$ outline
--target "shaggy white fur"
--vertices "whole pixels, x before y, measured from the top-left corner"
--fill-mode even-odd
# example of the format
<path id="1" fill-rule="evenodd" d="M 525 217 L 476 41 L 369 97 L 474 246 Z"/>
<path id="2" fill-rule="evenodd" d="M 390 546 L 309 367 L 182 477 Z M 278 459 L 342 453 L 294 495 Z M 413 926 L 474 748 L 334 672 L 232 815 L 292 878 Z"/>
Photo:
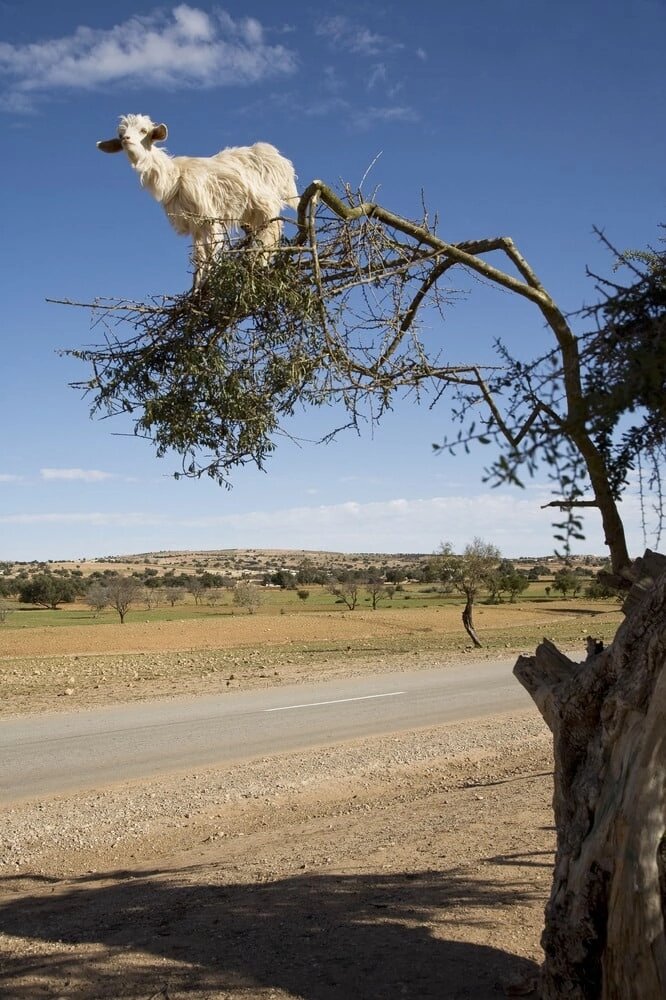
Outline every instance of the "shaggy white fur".
<path id="1" fill-rule="evenodd" d="M 205 275 L 206 267 L 219 247 L 229 245 L 231 231 L 241 229 L 265 248 L 276 247 L 283 229 L 279 215 L 285 206 L 297 207 L 298 199 L 293 165 L 272 144 L 260 143 L 247 147 L 230 147 L 210 157 L 171 156 L 153 143 L 167 139 L 168 131 L 166 124 L 156 124 L 146 115 L 127 115 L 120 118 L 118 138 L 97 142 L 97 148 L 108 153 L 125 152 L 141 183 L 162 205 L 174 229 L 181 235 L 189 235 L 193 242 L 194 288 L 198 287 Z"/>

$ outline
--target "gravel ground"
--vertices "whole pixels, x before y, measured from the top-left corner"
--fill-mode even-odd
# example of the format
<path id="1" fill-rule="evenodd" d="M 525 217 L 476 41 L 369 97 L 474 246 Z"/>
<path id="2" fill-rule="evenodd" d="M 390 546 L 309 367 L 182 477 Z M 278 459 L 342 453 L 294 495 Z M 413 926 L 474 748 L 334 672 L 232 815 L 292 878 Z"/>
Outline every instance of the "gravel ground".
<path id="1" fill-rule="evenodd" d="M 39 997 L 209 1000 L 213 998 L 335 1000 L 398 997 L 486 998 L 527 993 L 533 984 L 553 850 L 549 737 L 539 717 L 531 712 L 243 762 L 239 765 L 11 806 L 0 813 L 0 996 L 15 1000 Z"/>

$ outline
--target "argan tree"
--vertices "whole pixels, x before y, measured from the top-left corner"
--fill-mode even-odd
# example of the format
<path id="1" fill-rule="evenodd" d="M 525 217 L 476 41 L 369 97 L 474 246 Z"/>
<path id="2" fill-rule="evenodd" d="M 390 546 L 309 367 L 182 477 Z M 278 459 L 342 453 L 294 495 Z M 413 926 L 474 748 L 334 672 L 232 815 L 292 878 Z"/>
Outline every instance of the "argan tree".
<path id="1" fill-rule="evenodd" d="M 71 603 L 75 600 L 77 593 L 77 588 L 72 580 L 60 578 L 50 573 L 42 573 L 31 577 L 22 582 L 18 590 L 20 602 L 29 603 L 48 609 L 57 610 L 62 603 Z"/>
<path id="2" fill-rule="evenodd" d="M 119 576 L 111 579 L 105 585 L 108 599 L 107 603 L 118 613 L 121 624 L 124 624 L 126 615 L 132 605 L 141 597 L 141 584 L 136 578 Z"/>
<path id="3" fill-rule="evenodd" d="M 247 582 L 240 581 L 236 585 L 233 591 L 233 604 L 239 608 L 247 610 L 248 614 L 254 614 L 261 604 L 263 595 L 259 588 L 255 585 Z"/>
<path id="4" fill-rule="evenodd" d="M 326 588 L 330 594 L 336 597 L 337 601 L 344 604 L 350 611 L 354 611 L 357 607 L 360 596 L 361 585 L 355 574 L 351 573 L 335 581 L 331 581 Z"/>
<path id="5" fill-rule="evenodd" d="M 482 644 L 474 628 L 473 611 L 475 602 L 480 590 L 488 587 L 489 578 L 498 565 L 501 555 L 497 547 L 477 537 L 467 545 L 461 555 L 454 554 L 450 543 L 442 543 L 437 559 L 438 571 L 441 580 L 451 586 L 465 597 L 465 606 L 462 613 L 463 624 L 475 647 L 481 648 Z"/>
<path id="6" fill-rule="evenodd" d="M 343 417 L 330 433 L 380 420 L 401 393 L 418 402 L 448 402 L 459 429 L 436 446 L 445 452 L 477 445 L 494 446 L 483 478 L 493 485 L 520 483 L 524 476 L 545 468 L 553 481 L 557 539 L 563 551 L 582 531 L 580 509 L 595 508 L 601 519 L 610 559 L 609 585 L 629 589 L 626 617 L 610 647 L 576 664 L 544 641 L 532 657 L 519 659 L 515 669 L 554 734 L 556 851 L 553 886 L 546 914 L 541 992 L 545 1000 L 644 1000 L 666 996 L 666 870 L 664 855 L 666 799 L 666 578 L 663 561 L 650 554 L 632 564 L 618 504 L 632 474 L 642 483 L 645 520 L 661 525 L 661 477 L 665 443 L 666 290 L 664 254 L 623 257 L 625 284 L 596 278 L 599 303 L 575 317 L 566 317 L 513 241 L 506 237 L 477 238 L 453 244 L 441 238 L 432 219 L 407 220 L 345 188 L 340 195 L 316 180 L 301 195 L 296 233 L 280 250 L 270 268 L 262 267 L 250 246 L 223 254 L 198 293 L 145 303 L 95 302 L 95 321 L 104 331 L 103 342 L 71 353 L 90 364 L 91 375 L 78 384 L 91 396 L 93 413 L 121 414 L 133 421 L 135 433 L 152 439 L 159 455 L 178 454 L 181 476 L 209 476 L 227 485 L 234 468 L 249 462 L 263 468 L 297 408 L 335 403 Z M 532 305 L 542 348 L 535 358 L 515 358 L 510 345 L 496 339 L 497 365 L 452 362 L 445 342 L 432 349 L 419 335 L 419 317 L 447 310 L 455 296 L 448 279 L 461 271 Z"/>

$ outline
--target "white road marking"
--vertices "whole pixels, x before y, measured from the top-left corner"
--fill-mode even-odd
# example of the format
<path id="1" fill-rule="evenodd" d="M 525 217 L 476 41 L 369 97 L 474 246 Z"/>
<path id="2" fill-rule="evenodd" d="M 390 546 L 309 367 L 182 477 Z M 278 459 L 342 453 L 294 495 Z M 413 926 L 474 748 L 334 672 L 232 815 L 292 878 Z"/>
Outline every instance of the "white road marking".
<path id="1" fill-rule="evenodd" d="M 347 698 L 312 703 L 298 704 L 273 708 L 264 710 L 266 712 L 273 712 L 313 707 L 374 699 L 392 697 L 405 694 L 405 691 L 394 691 L 394 692 Z"/>

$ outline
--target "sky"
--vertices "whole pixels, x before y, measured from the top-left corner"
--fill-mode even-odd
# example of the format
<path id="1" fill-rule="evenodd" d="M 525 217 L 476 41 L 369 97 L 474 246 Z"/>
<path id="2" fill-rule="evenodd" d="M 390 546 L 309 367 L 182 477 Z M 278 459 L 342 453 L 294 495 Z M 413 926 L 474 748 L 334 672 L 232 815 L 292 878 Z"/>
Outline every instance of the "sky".
<path id="1" fill-rule="evenodd" d="M 403 401 L 373 433 L 344 435 L 327 445 L 310 443 L 338 422 L 335 412 L 298 415 L 294 427 L 302 442 L 281 441 L 265 472 L 248 467 L 234 473 L 231 491 L 206 480 L 173 480 L 177 460 L 156 458 L 152 447 L 112 420 L 90 420 L 88 402 L 69 384 L 88 375 L 85 365 L 58 352 L 97 342 L 88 310 L 52 304 L 48 298 L 89 302 L 100 297 L 139 299 L 183 291 L 190 283 L 187 241 L 173 233 L 159 205 L 141 187 L 124 156 L 102 156 L 94 143 L 113 136 L 120 114 L 143 113 L 169 126 L 169 152 L 207 156 L 226 146 L 271 141 L 295 164 L 301 189 L 313 178 L 358 186 L 362 180 L 391 211 L 417 218 L 423 200 L 440 218 L 439 233 L 450 242 L 498 234 L 511 236 L 564 310 L 574 310 L 595 297 L 585 267 L 608 274 L 611 262 L 591 231 L 598 225 L 620 249 L 655 243 L 665 215 L 666 147 L 663 46 L 666 30 L 665 0 L 470 0 L 275 2 L 261 0 L 175 3 L 0 0 L 0 103 L 3 192 L 0 397 L 0 560 L 78 559 L 158 550 L 261 547 L 376 552 L 434 552 L 444 540 L 460 550 L 477 535 L 497 545 L 506 557 L 552 552 L 551 512 L 540 509 L 552 496 L 545 472 L 522 489 L 490 489 L 481 482 L 486 454 L 452 457 L 432 453 L 449 426 L 447 411 Z M 483 361 L 495 336 L 529 356 L 544 342 L 539 315 L 462 276 L 463 300 L 427 335 L 445 346 L 452 361 Z M 621 506 L 633 555 L 643 551 L 638 499 L 630 493 Z M 579 552 L 605 553 L 597 514 L 589 513 Z"/>

